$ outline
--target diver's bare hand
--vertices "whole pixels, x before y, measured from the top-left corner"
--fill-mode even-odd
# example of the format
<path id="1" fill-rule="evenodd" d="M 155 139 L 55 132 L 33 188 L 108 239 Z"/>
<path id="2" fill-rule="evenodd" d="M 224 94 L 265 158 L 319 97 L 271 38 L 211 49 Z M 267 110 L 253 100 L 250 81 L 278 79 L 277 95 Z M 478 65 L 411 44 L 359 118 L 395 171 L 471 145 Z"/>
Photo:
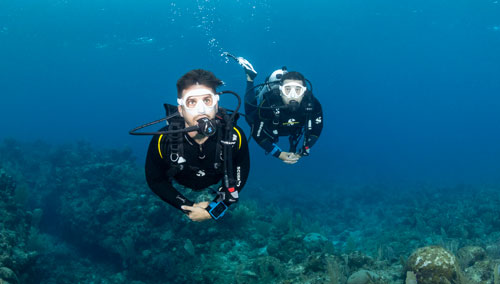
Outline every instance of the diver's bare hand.
<path id="1" fill-rule="evenodd" d="M 280 159 L 285 163 L 290 164 L 294 164 L 299 160 L 301 156 L 294 153 L 288 152 L 281 152 L 279 156 Z"/>
<path id="2" fill-rule="evenodd" d="M 237 57 L 228 52 L 224 52 L 220 55 L 222 56 L 226 56 L 233 59 L 238 62 L 238 64 L 242 66 L 244 69 L 245 73 L 247 77 L 247 81 L 252 82 L 255 78 L 257 76 L 257 72 L 249 61 L 242 57 Z"/>
<path id="3" fill-rule="evenodd" d="M 210 203 L 208 202 L 198 202 L 200 203 L 196 203 L 192 206 L 203 208 L 206 209 Z"/>
<path id="4" fill-rule="evenodd" d="M 206 220 L 211 219 L 211 216 L 206 209 L 201 207 L 195 206 L 191 206 L 183 205 L 185 206 L 181 206 L 181 209 L 189 212 L 187 215 L 191 220 L 197 222 L 201 222 Z"/>

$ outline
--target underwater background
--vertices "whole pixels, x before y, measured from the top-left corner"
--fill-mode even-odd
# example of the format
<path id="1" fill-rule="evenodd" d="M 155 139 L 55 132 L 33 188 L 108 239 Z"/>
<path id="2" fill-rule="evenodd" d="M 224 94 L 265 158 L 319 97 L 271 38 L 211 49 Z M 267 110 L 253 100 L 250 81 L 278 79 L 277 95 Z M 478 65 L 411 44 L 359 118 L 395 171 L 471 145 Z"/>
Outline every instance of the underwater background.
<path id="1" fill-rule="evenodd" d="M 446 283 L 500 283 L 500 2 L 495 0 L 420 0 L 259 1 L 199 0 L 172 1 L 92 0 L 0 0 L 0 282 L 10 283 Z M 241 67 L 220 54 L 225 51 L 247 58 L 258 72 L 256 83 L 261 83 L 274 70 L 284 66 L 302 73 L 313 83 L 314 93 L 324 108 L 324 129 L 310 156 L 291 166 L 267 155 L 251 140 L 251 172 L 239 203 L 221 222 L 192 223 L 148 190 L 144 177 L 144 160 L 150 137 L 128 136 L 129 129 L 164 116 L 163 103 L 175 103 L 177 79 L 192 68 L 209 69 L 225 82 L 224 88 L 245 95 L 245 76 Z M 448 259 L 451 267 L 433 266 L 430 272 L 411 259 L 426 259 L 426 253 Z M 230 96 L 221 98 L 221 105 L 233 109 L 236 101 Z M 243 118 L 238 123 L 249 133 Z"/>

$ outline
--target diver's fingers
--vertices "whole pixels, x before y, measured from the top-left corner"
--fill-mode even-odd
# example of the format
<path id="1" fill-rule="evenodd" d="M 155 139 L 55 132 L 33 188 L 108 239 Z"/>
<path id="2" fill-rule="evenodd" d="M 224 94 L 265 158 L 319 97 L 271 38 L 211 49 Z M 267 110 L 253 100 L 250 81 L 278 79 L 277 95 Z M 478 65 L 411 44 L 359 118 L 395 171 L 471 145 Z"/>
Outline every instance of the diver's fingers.
<path id="1" fill-rule="evenodd" d="M 245 59 L 241 57 L 238 57 L 238 60 L 239 64 L 246 68 L 251 68 L 253 69 L 251 64 Z"/>
<path id="2" fill-rule="evenodd" d="M 235 59 L 237 62 L 238 60 L 238 58 L 231 54 L 232 53 L 227 52 L 223 52 L 221 55 L 221 56 L 225 56 Z"/>
<path id="3" fill-rule="evenodd" d="M 189 211 L 193 211 L 194 207 L 185 205 L 181 206 L 181 209 L 184 210 Z"/>
<path id="4" fill-rule="evenodd" d="M 200 203 L 196 203 L 192 206 L 202 208 L 204 209 L 208 207 L 209 203 L 210 202 L 198 202 Z"/>
<path id="5" fill-rule="evenodd" d="M 256 72 L 251 63 L 247 60 L 242 57 L 238 57 L 238 61 L 240 65 L 244 67 L 246 69 L 248 69 L 256 73 Z"/>

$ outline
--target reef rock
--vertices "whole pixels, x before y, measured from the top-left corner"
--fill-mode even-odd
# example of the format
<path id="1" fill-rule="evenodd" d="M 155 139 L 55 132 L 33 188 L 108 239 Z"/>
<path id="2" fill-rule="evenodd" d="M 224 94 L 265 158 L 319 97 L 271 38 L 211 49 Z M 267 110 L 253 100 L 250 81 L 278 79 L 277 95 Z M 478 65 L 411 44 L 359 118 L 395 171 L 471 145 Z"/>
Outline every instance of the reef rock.
<path id="1" fill-rule="evenodd" d="M 366 270 L 362 269 L 354 273 L 348 278 L 347 283 L 348 284 L 366 284 L 373 283 L 381 278 L 380 277 L 380 276 L 373 272 Z"/>
<path id="2" fill-rule="evenodd" d="M 405 284 L 417 284 L 416 276 L 415 275 L 412 271 L 408 271 L 406 277 Z"/>
<path id="3" fill-rule="evenodd" d="M 10 269 L 6 267 L 1 267 L 0 270 L 0 283 L 11 284 L 15 284 L 19 283 L 19 281 L 15 273 Z"/>
<path id="4" fill-rule="evenodd" d="M 462 268 L 465 268 L 474 265 L 474 263 L 478 261 L 483 260 L 486 258 L 486 252 L 483 248 L 476 246 L 467 246 L 462 248 L 457 252 L 457 256 L 460 264 Z"/>
<path id="5" fill-rule="evenodd" d="M 492 283 L 491 280 L 494 276 L 494 264 L 488 260 L 482 260 L 474 262 L 474 264 L 468 267 L 464 271 L 469 280 L 468 284 L 477 284 Z"/>
<path id="6" fill-rule="evenodd" d="M 322 235 L 317 233 L 310 233 L 305 236 L 303 240 L 304 240 L 305 247 L 310 251 L 323 251 L 325 247 L 326 247 L 330 244 L 329 243 L 328 239 Z"/>
<path id="7" fill-rule="evenodd" d="M 352 271 L 371 266 L 374 262 L 372 258 L 358 251 L 356 251 L 347 255 L 349 269 Z"/>
<path id="8" fill-rule="evenodd" d="M 489 258 L 494 259 L 500 259 L 500 244 L 496 244 L 498 243 L 486 246 L 486 251 Z"/>
<path id="9" fill-rule="evenodd" d="M 418 284 L 439 284 L 460 283 L 462 276 L 456 257 L 451 253 L 443 248 L 438 246 L 429 246 L 425 247 L 419 248 L 410 255 L 406 267 L 406 271 L 411 271 L 415 274 Z"/>

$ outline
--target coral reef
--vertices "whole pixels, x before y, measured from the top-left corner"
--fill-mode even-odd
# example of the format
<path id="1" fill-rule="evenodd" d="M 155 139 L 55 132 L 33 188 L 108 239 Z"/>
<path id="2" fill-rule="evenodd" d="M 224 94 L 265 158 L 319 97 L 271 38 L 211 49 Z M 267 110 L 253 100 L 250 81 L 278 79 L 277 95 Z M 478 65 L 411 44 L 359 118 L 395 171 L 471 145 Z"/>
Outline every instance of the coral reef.
<path id="1" fill-rule="evenodd" d="M 478 261 L 483 260 L 486 258 L 486 251 L 482 248 L 478 246 L 467 246 L 460 248 L 457 253 L 457 256 L 462 269 L 463 269 L 472 265 Z"/>
<path id="2" fill-rule="evenodd" d="M 347 283 L 348 284 L 362 284 L 377 283 L 378 280 L 379 282 L 380 276 L 373 272 L 362 269 L 354 273 L 348 278 Z"/>
<path id="3" fill-rule="evenodd" d="M 496 264 L 494 268 L 494 284 L 500 284 L 500 264 Z"/>
<path id="4" fill-rule="evenodd" d="M 142 166 L 138 165 L 130 150 L 115 150 L 97 149 L 85 142 L 56 146 L 38 142 L 27 144 L 10 139 L 0 143 L 0 280 L 6 283 L 218 283 L 288 283 L 383 284 L 468 283 L 475 284 L 498 283 L 500 256 L 500 192 L 494 186 L 438 188 L 423 185 L 404 189 L 381 185 L 342 188 L 332 185 L 303 183 L 295 186 L 276 185 L 272 191 L 258 189 L 267 185 L 250 179 L 240 202 L 218 222 L 194 223 L 156 197 L 145 184 Z M 308 192 L 315 192 L 314 198 Z"/>
<path id="5" fill-rule="evenodd" d="M 0 214 L 2 222 L 0 222 L 0 282 L 9 283 L 20 283 L 18 275 L 25 273 L 36 260 L 37 253 L 30 244 L 30 240 L 37 237 L 37 231 L 30 226 L 32 214 L 24 209 L 22 202 L 23 200 L 18 199 L 16 194 L 19 190 L 12 177 L 6 173 L 4 169 L 0 167 Z"/>

